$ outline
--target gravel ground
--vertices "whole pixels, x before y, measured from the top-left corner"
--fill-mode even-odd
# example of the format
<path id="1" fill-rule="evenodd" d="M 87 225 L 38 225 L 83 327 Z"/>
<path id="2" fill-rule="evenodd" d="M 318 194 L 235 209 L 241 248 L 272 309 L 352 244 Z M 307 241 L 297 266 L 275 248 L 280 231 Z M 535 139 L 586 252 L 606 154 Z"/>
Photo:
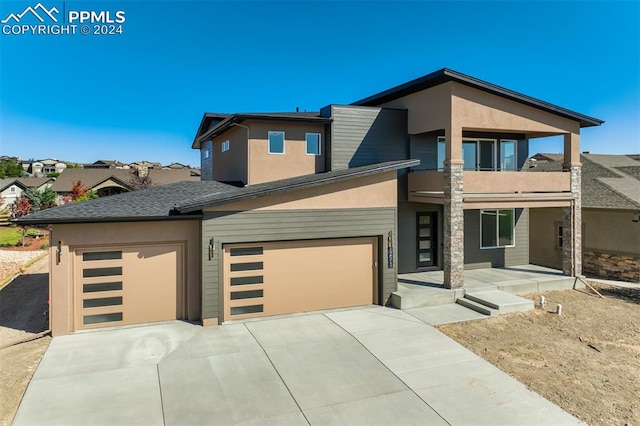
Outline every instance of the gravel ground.
<path id="1" fill-rule="evenodd" d="M 25 251 L 0 250 L 0 281 L 18 272 L 21 266 L 42 255 L 48 252 L 47 250 Z"/>

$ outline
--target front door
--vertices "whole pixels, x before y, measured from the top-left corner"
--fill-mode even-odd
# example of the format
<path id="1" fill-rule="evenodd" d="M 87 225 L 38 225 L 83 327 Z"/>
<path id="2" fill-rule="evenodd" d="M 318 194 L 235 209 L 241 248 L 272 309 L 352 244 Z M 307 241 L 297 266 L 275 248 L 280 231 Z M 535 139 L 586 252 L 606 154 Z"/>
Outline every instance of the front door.
<path id="1" fill-rule="evenodd" d="M 437 212 L 417 212 L 417 254 L 417 268 L 431 268 L 437 266 Z"/>

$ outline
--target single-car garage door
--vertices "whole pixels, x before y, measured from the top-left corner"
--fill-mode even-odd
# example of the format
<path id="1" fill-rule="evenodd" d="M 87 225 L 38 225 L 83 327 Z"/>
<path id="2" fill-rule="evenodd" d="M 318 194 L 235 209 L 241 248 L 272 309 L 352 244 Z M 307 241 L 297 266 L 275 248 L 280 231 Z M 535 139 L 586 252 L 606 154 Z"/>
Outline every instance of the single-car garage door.
<path id="1" fill-rule="evenodd" d="M 74 330 L 118 325 L 142 323 L 175 319 L 178 317 L 183 281 L 183 248 L 181 244 L 161 244 L 140 246 L 87 248 L 75 250 L 75 301 Z"/>
<path id="2" fill-rule="evenodd" d="M 272 243 L 230 244 L 224 246 L 224 320 L 364 305 L 374 303 L 377 296 L 377 239 L 368 238 L 356 238 L 276 242 Z"/>

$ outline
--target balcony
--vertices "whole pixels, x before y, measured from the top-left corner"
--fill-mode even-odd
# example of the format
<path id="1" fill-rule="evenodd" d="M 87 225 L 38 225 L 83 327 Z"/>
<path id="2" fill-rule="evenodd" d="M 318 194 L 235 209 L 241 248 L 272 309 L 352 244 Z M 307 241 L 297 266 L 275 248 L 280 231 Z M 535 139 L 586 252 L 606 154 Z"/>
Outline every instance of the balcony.
<path id="1" fill-rule="evenodd" d="M 561 207 L 570 205 L 572 198 L 570 180 L 570 174 L 566 172 L 546 172 L 542 173 L 479 171 L 464 171 L 463 176 L 463 208 L 468 209 L 493 208 L 544 207 Z M 416 171 L 408 174 L 409 201 L 436 204 L 444 204 L 444 172 Z"/>

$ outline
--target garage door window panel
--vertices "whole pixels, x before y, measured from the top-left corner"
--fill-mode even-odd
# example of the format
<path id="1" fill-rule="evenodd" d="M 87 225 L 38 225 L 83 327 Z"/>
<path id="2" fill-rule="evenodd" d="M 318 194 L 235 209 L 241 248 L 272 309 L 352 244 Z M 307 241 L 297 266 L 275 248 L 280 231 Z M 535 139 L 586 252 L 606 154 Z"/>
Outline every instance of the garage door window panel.
<path id="1" fill-rule="evenodd" d="M 263 284 L 264 280 L 263 276 L 248 276 L 244 277 L 234 277 L 230 278 L 230 285 L 233 286 L 238 286 L 258 284 Z"/>
<path id="2" fill-rule="evenodd" d="M 239 263 L 231 264 L 230 268 L 232 272 L 246 271 L 261 270 L 263 269 L 263 262 L 248 262 L 246 263 Z"/>
<path id="3" fill-rule="evenodd" d="M 121 311 L 117 313 L 100 314 L 92 315 L 85 315 L 83 318 L 83 325 L 87 325 L 104 323 L 113 322 L 118 322 L 123 320 L 123 315 Z"/>
<path id="4" fill-rule="evenodd" d="M 87 268 L 83 269 L 83 278 L 103 277 L 108 276 L 122 276 L 122 267 L 105 267 L 103 268 L 93 268 L 89 269 Z"/>
<path id="5" fill-rule="evenodd" d="M 231 300 L 239 300 L 246 299 L 259 298 L 263 297 L 264 293 L 265 292 L 261 289 L 259 290 L 253 290 L 239 291 L 231 292 Z"/>
<path id="6" fill-rule="evenodd" d="M 91 283 L 83 285 L 83 293 L 91 293 L 109 291 L 117 291 L 122 290 L 122 282 L 106 282 L 104 283 Z"/>
<path id="7" fill-rule="evenodd" d="M 90 261 L 113 260 L 122 260 L 122 251 L 106 251 L 104 252 L 84 252 L 82 255 L 84 262 Z"/>
<path id="8" fill-rule="evenodd" d="M 242 247 L 240 248 L 231 248 L 230 251 L 230 256 L 234 257 L 239 256 L 252 256 L 263 255 L 263 247 Z"/>
<path id="9" fill-rule="evenodd" d="M 122 295 L 117 297 L 106 297 L 91 299 L 83 299 L 83 308 L 93 308 L 109 306 L 115 306 L 122 305 L 123 301 Z"/>
<path id="10" fill-rule="evenodd" d="M 264 308 L 262 304 L 258 305 L 240 306 L 235 307 L 231 307 L 230 312 L 232 316 L 235 315 L 241 315 L 258 313 L 262 313 L 264 310 Z"/>

